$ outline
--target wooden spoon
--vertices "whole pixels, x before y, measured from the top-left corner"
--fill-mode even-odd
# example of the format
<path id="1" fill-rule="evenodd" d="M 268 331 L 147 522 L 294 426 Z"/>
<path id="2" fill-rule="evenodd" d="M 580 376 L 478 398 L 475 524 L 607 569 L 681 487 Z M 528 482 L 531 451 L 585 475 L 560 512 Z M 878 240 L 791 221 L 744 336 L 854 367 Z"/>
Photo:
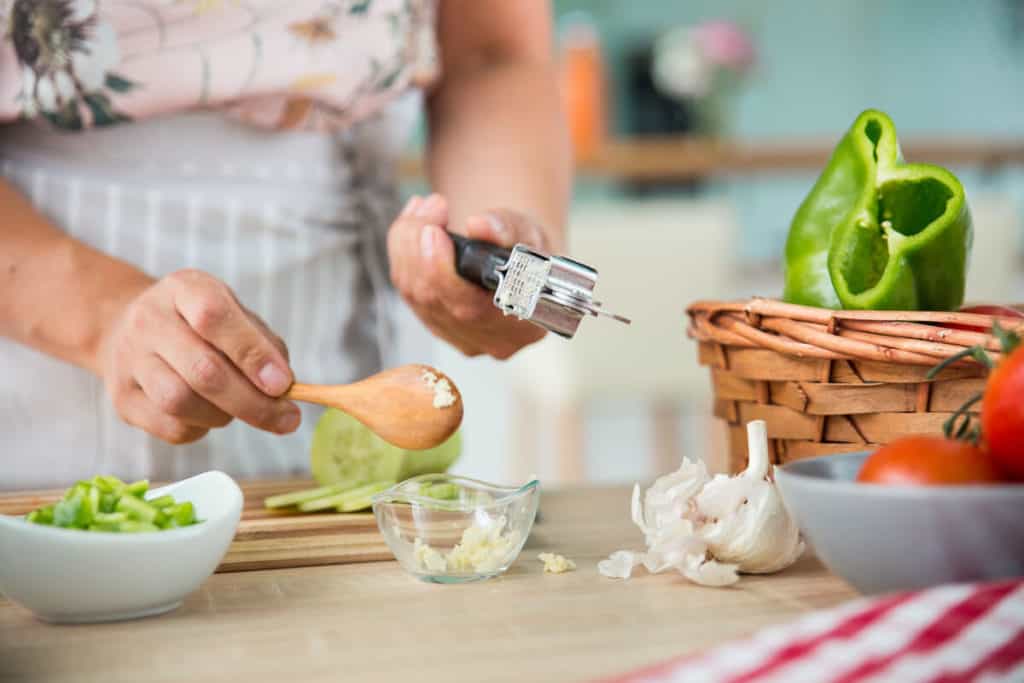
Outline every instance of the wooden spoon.
<path id="1" fill-rule="evenodd" d="M 384 371 L 349 385 L 319 385 L 294 383 L 285 395 L 286 398 L 337 408 L 357 419 L 391 444 L 409 450 L 422 450 L 438 446 L 447 440 L 460 426 L 463 416 L 463 406 L 461 396 L 453 381 L 438 370 L 426 365 L 406 365 Z M 432 383 L 447 380 L 455 400 L 450 406 L 435 407 L 435 388 Z"/>

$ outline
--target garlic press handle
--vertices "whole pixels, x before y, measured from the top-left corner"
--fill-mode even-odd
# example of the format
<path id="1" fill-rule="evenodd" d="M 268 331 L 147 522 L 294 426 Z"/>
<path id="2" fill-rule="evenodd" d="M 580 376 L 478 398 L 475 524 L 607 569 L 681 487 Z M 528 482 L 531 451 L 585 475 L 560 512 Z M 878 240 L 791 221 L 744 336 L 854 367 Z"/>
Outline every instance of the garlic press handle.
<path id="1" fill-rule="evenodd" d="M 449 232 L 448 234 L 454 244 L 456 270 L 461 277 L 488 290 L 493 291 L 497 289 L 499 282 L 499 269 L 507 263 L 511 254 L 510 250 L 485 241 L 475 240 Z"/>

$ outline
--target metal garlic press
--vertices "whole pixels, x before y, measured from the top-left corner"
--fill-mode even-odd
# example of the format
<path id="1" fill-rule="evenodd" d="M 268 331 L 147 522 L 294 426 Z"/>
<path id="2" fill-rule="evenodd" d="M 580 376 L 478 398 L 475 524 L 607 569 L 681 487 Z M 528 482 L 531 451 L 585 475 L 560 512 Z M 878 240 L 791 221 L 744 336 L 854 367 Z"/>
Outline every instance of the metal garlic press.
<path id="1" fill-rule="evenodd" d="M 494 304 L 506 314 L 531 322 L 565 338 L 572 338 L 584 316 L 606 316 L 629 325 L 630 319 L 604 311 L 593 296 L 598 274 L 594 268 L 566 257 L 549 255 L 520 243 L 511 249 L 449 233 L 455 245 L 456 270 L 463 278 L 494 292 Z"/>

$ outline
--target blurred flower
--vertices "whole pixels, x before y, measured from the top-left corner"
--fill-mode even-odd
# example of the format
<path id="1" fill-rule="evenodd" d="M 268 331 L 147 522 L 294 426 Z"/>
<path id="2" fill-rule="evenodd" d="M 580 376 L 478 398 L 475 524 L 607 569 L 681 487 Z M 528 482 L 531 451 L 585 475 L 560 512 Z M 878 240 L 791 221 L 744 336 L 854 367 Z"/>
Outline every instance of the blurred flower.
<path id="1" fill-rule="evenodd" d="M 15 52 L 22 67 L 22 88 L 23 106 L 29 116 L 38 110 L 53 112 L 76 100 L 79 95 L 101 89 L 106 81 L 107 73 L 119 60 L 115 33 L 111 25 L 98 19 L 95 0 L 16 0 L 12 6 L 9 26 Z"/>
<path id="2" fill-rule="evenodd" d="M 653 51 L 652 78 L 657 88 L 667 95 L 678 98 L 702 97 L 708 94 L 711 83 L 713 66 L 702 52 L 700 44 L 695 40 L 693 30 L 687 27 L 680 27 L 669 30 L 655 42 Z"/>
<path id="3" fill-rule="evenodd" d="M 687 28 L 678 28 L 670 31 L 655 41 L 651 76 L 657 89 L 671 96 L 680 98 L 693 97 L 701 97 L 707 94 L 711 86 L 712 72 L 712 64 L 705 58 L 693 37 L 693 32 Z"/>
<path id="4" fill-rule="evenodd" d="M 716 87 L 723 87 L 723 81 L 733 80 L 749 71 L 756 61 L 756 55 L 752 41 L 744 31 L 731 22 L 718 20 L 701 23 L 693 27 L 677 27 L 669 30 L 656 40 L 653 49 L 652 76 L 656 86 L 667 95 L 678 98 L 702 98 L 713 94 Z"/>
<path id="5" fill-rule="evenodd" d="M 702 23 L 692 27 L 684 26 L 672 28 L 659 37 L 653 45 L 652 66 L 652 79 L 656 88 L 665 95 L 676 100 L 687 101 L 697 109 L 702 130 L 708 134 L 721 134 L 729 119 L 727 97 L 756 63 L 756 55 L 753 43 L 744 31 L 731 22 L 717 20 Z"/>
<path id="6" fill-rule="evenodd" d="M 693 29 L 694 37 L 706 59 L 712 63 L 740 73 L 747 71 L 754 64 L 756 57 L 753 44 L 748 35 L 735 24 L 727 21 L 718 20 L 703 23 Z"/>

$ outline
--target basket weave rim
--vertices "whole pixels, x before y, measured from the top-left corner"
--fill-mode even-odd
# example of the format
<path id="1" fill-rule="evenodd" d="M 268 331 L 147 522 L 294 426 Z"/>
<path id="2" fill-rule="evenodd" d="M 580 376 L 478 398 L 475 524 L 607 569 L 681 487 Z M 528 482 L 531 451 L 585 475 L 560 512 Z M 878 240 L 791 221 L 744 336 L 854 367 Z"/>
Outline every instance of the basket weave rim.
<path id="1" fill-rule="evenodd" d="M 997 321 L 1006 329 L 1024 334 L 1024 321 L 1018 318 L 975 313 L 923 311 L 837 310 L 800 305 L 762 297 L 754 297 L 746 300 L 730 301 L 701 300 L 688 305 L 686 312 L 689 318 L 688 335 L 696 340 L 734 346 L 768 349 L 796 357 L 844 360 L 866 360 L 911 365 L 933 365 L 973 345 L 986 348 L 995 362 L 1000 358 L 1000 341 L 991 334 L 939 326 L 944 323 L 990 327 Z M 963 364 L 975 364 L 974 360 L 963 360 Z"/>

